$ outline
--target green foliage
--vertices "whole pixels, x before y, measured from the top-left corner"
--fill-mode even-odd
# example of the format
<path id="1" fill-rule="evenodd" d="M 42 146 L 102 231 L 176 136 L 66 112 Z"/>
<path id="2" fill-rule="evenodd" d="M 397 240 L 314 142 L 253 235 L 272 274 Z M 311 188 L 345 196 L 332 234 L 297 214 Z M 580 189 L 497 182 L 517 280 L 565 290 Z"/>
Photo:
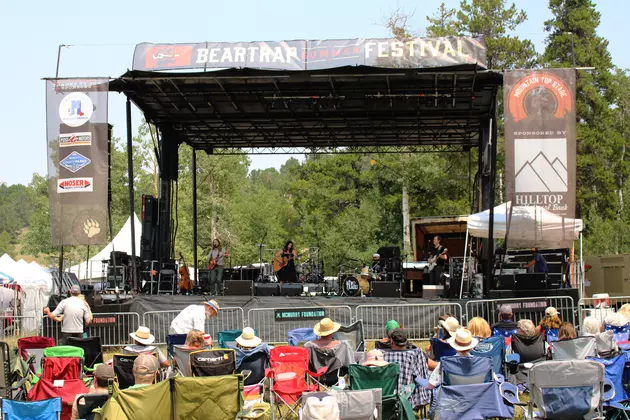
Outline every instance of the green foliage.
<path id="1" fill-rule="evenodd" d="M 0 232 L 0 255 L 4 255 L 2 254 L 6 253 L 10 255 L 14 254 L 15 248 L 13 244 L 12 245 L 12 240 L 11 236 L 8 232 L 4 231 Z"/>

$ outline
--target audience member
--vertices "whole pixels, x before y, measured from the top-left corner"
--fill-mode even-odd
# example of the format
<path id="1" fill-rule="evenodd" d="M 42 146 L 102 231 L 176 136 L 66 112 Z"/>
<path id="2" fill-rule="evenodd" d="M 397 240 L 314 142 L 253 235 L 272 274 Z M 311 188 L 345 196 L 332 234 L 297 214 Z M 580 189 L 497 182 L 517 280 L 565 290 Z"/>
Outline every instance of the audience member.
<path id="1" fill-rule="evenodd" d="M 429 345 L 426 348 L 428 356 L 428 366 L 429 370 L 434 370 L 437 366 L 440 358 L 443 352 L 453 351 L 448 344 L 447 339 L 453 336 L 457 330 L 461 327 L 458 320 L 452 316 L 441 316 L 438 322 L 439 327 L 437 339 L 444 344 L 441 349 L 436 349 Z"/>
<path id="2" fill-rule="evenodd" d="M 374 366 L 378 367 L 390 364 L 384 360 L 384 354 L 381 350 L 375 350 L 368 351 L 366 360 L 362 362 L 362 365 L 367 366 Z"/>
<path id="3" fill-rule="evenodd" d="M 606 317 L 604 321 L 605 326 L 618 327 L 623 327 L 627 325 L 629 321 L 626 317 L 624 317 L 622 313 L 618 312 L 612 312 L 614 313 L 609 313 Z"/>
<path id="4" fill-rule="evenodd" d="M 156 339 L 151 333 L 149 328 L 142 326 L 135 332 L 128 335 L 134 340 L 134 344 L 124 347 L 122 353 L 125 354 L 150 354 L 157 353 L 159 362 L 161 367 L 166 368 L 171 365 L 160 349 L 152 345 Z"/>
<path id="5" fill-rule="evenodd" d="M 401 328 L 400 324 L 395 320 L 389 320 L 386 325 L 386 334 L 380 342 L 385 346 L 383 347 L 387 347 L 391 348 L 391 345 L 390 334 L 392 330 Z"/>
<path id="6" fill-rule="evenodd" d="M 517 329 L 517 333 L 523 336 L 528 337 L 532 337 L 537 333 L 536 328 L 531 320 L 527 319 L 523 319 L 518 321 L 516 325 Z"/>
<path id="7" fill-rule="evenodd" d="M 439 324 L 442 337 L 438 337 L 443 341 L 446 342 L 449 338 L 453 336 L 459 328 L 461 328 L 459 321 L 454 317 L 450 316 L 443 320 L 440 318 Z"/>
<path id="8" fill-rule="evenodd" d="M 545 315 L 539 324 L 538 328 L 538 332 L 546 332 L 550 330 L 556 330 L 560 328 L 562 322 L 558 315 L 556 308 L 552 307 L 548 307 L 545 311 Z"/>
<path id="9" fill-rule="evenodd" d="M 558 337 L 558 341 L 570 340 L 576 338 L 577 334 L 574 327 L 571 323 L 565 322 L 563 322 L 560 327 L 559 330 Z"/>
<path id="10" fill-rule="evenodd" d="M 195 329 L 201 331 L 205 331 L 205 323 L 207 319 L 217 316 L 220 309 L 219 304 L 214 300 L 203 301 L 202 305 L 189 305 L 178 314 L 173 320 L 170 325 L 169 334 L 186 334 L 191 330 Z"/>
<path id="11" fill-rule="evenodd" d="M 619 313 L 625 317 L 629 322 L 630 320 L 630 304 L 626 304 L 622 305 L 618 312 Z"/>
<path id="12" fill-rule="evenodd" d="M 70 290 L 71 296 L 61 301 L 52 313 L 47 306 L 43 311 L 49 318 L 62 323 L 60 344 L 68 344 L 68 337 L 74 337 L 84 338 L 84 329 L 91 323 L 91 313 L 86 306 L 85 301 L 80 299 L 81 291 L 79 285 L 73 285 Z"/>
<path id="13" fill-rule="evenodd" d="M 354 351 L 347 340 L 334 340 L 334 334 L 340 329 L 341 325 L 333 321 L 329 318 L 324 318 L 312 329 L 318 340 L 306 342 L 303 346 L 308 349 L 310 354 L 309 368 L 314 372 L 324 367 L 329 370 L 321 378 L 322 383 L 329 385 L 336 383 L 338 377 L 346 374 L 347 368 L 351 364 L 355 363 Z"/>
<path id="14" fill-rule="evenodd" d="M 510 336 L 517 329 L 516 324 L 513 319 L 513 314 L 512 309 L 510 305 L 505 304 L 500 306 L 499 311 L 499 321 L 491 326 L 491 329 L 494 335 L 501 335 Z"/>
<path id="15" fill-rule="evenodd" d="M 133 373 L 135 384 L 127 389 L 135 389 L 148 386 L 154 383 L 159 369 L 158 359 L 154 356 L 149 354 L 141 354 L 135 359 L 133 367 Z"/>
<path id="16" fill-rule="evenodd" d="M 207 346 L 211 346 L 211 341 L 209 345 L 208 345 L 204 336 L 203 331 L 193 329 L 187 333 L 185 345 L 190 349 L 201 349 Z"/>
<path id="17" fill-rule="evenodd" d="M 592 316 L 588 316 L 583 320 L 581 332 L 582 336 L 596 336 L 600 333 L 602 329 L 602 325 L 598 318 Z"/>
<path id="18" fill-rule="evenodd" d="M 98 365 L 94 371 L 94 377 L 93 386 L 89 388 L 88 394 L 99 394 L 103 395 L 109 393 L 109 383 L 115 379 L 115 374 L 112 366 L 105 364 Z M 79 403 L 78 400 L 80 396 L 85 394 L 80 394 L 75 397 L 72 408 L 71 420 L 75 420 L 79 419 L 78 408 Z M 84 399 L 81 404 L 82 405 L 86 404 L 85 403 Z"/>
<path id="19" fill-rule="evenodd" d="M 480 317 L 474 317 L 468 322 L 467 329 L 471 332 L 474 337 L 481 339 L 488 338 L 492 335 L 490 327 L 487 321 Z"/>
<path id="20" fill-rule="evenodd" d="M 315 335 L 319 338 L 316 340 L 305 343 L 304 347 L 311 347 L 313 346 L 321 348 L 332 348 L 339 345 L 340 341 L 334 339 L 334 335 L 340 328 L 342 325 L 333 321 L 329 318 L 325 318 L 318 322 L 313 329 Z"/>

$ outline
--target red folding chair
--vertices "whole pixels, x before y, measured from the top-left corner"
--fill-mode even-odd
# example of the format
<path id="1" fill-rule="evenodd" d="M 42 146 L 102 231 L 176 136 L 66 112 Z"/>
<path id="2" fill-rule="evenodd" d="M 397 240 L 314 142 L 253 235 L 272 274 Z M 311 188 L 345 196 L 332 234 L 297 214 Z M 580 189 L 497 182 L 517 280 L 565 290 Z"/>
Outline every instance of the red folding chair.
<path id="1" fill-rule="evenodd" d="M 62 400 L 62 409 L 61 420 L 71 420 L 72 405 L 77 394 L 87 394 L 89 390 L 85 385 L 83 381 L 79 379 L 66 380 L 57 382 L 46 379 L 40 379 L 28 393 L 28 401 L 38 401 L 60 397 Z"/>
<path id="2" fill-rule="evenodd" d="M 41 365 L 41 360 L 43 356 L 44 349 L 55 346 L 55 339 L 48 337 L 35 336 L 31 337 L 26 337 L 18 339 L 18 348 L 20 356 L 23 360 L 28 361 L 31 356 L 35 356 L 34 362 L 29 365 L 29 368 L 33 374 L 37 374 L 37 370 Z"/>
<path id="3" fill-rule="evenodd" d="M 82 359 L 71 357 L 44 357 L 42 378 L 49 380 L 73 380 L 82 378 Z"/>
<path id="4" fill-rule="evenodd" d="M 273 418 L 275 420 L 276 416 L 276 409 L 283 420 L 292 412 L 296 417 L 303 392 L 314 392 L 318 390 L 318 383 L 311 383 L 325 373 L 327 368 L 322 368 L 315 372 L 308 371 L 309 363 L 309 350 L 302 347 L 280 346 L 272 349 L 270 353 L 270 368 L 265 370 L 265 376 L 270 379 L 270 398 L 272 407 L 276 408 L 272 410 Z M 281 411 L 280 406 L 276 406 L 276 398 L 283 404 L 288 407 L 288 411 L 283 416 Z"/>

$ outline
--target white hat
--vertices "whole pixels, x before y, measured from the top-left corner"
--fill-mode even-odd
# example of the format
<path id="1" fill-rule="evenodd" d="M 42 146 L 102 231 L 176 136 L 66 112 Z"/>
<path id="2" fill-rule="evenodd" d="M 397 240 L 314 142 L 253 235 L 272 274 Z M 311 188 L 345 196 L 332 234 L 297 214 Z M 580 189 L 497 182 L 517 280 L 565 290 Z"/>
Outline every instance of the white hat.
<path id="1" fill-rule="evenodd" d="M 461 328 L 457 330 L 454 336 L 450 337 L 447 341 L 455 350 L 460 352 L 465 351 L 471 350 L 478 345 L 478 339 L 472 336 L 472 334 L 467 328 Z"/>
<path id="2" fill-rule="evenodd" d="M 380 254 L 376 253 L 375 253 L 371 256 L 374 258 L 380 258 Z"/>
<path id="3" fill-rule="evenodd" d="M 243 347 L 254 348 L 258 346 L 262 343 L 262 339 L 256 336 L 253 328 L 249 327 L 245 327 L 242 331 L 242 334 L 236 338 L 236 342 Z"/>
<path id="4" fill-rule="evenodd" d="M 376 367 L 384 366 L 390 364 L 384 360 L 384 355 L 382 351 L 375 349 L 367 352 L 367 358 L 364 362 L 360 363 L 365 366 L 378 366 Z"/>
<path id="5" fill-rule="evenodd" d="M 558 314 L 557 309 L 554 307 L 550 307 L 552 306 L 548 307 L 547 307 L 545 311 L 545 314 L 549 316 L 557 316 Z"/>
<path id="6" fill-rule="evenodd" d="M 155 337 L 150 333 L 150 329 L 148 327 L 140 326 L 135 333 L 130 333 L 129 336 L 135 341 L 144 345 L 151 345 L 155 341 Z"/>
<path id="7" fill-rule="evenodd" d="M 452 317 L 449 317 L 445 320 L 441 320 L 439 321 L 439 325 L 444 329 L 448 331 L 451 335 L 461 328 L 459 322 L 456 318 Z"/>

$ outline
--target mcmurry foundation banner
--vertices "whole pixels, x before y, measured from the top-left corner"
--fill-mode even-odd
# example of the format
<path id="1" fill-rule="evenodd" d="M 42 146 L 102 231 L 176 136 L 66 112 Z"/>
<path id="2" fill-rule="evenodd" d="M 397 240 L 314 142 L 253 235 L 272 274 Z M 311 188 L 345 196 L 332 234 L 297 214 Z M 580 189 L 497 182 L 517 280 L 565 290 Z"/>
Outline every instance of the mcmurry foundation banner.
<path id="1" fill-rule="evenodd" d="M 302 71 L 361 65 L 379 67 L 414 68 L 445 67 L 466 64 L 474 64 L 486 68 L 486 44 L 482 38 L 462 37 L 440 37 L 438 38 L 412 38 L 408 40 L 384 39 L 303 40 L 260 42 L 241 42 L 237 43 L 209 42 L 178 44 L 160 44 L 144 43 L 136 45 L 133 61 L 133 70 L 160 70 L 191 69 L 245 68 Z"/>
<path id="2" fill-rule="evenodd" d="M 47 137 L 50 217 L 52 242 L 53 246 L 104 244 L 107 238 L 108 154 L 108 79 L 58 79 L 46 81 Z"/>
<path id="3" fill-rule="evenodd" d="M 575 69 L 546 69 L 544 70 L 518 70 L 505 72 L 504 80 L 506 177 L 507 195 L 517 206 L 540 206 L 558 215 L 573 218 L 575 214 L 576 192 L 576 125 L 575 102 Z"/>

